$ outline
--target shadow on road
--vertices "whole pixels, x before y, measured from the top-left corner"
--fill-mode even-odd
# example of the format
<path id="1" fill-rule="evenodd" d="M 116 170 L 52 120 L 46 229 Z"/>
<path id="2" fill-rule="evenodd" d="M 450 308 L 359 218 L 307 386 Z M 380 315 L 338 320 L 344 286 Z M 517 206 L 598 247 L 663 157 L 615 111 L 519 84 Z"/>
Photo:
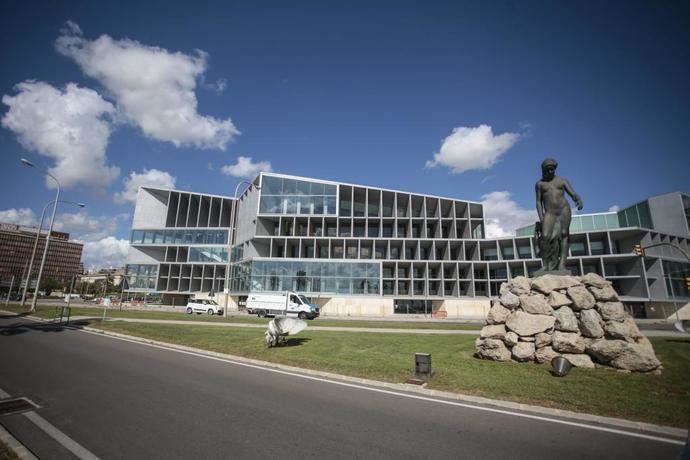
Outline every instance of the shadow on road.
<path id="1" fill-rule="evenodd" d="M 13 336 L 33 331 L 49 333 L 62 332 L 66 330 L 88 326 L 93 321 L 87 320 L 77 320 L 75 321 L 70 321 L 68 325 L 66 322 L 60 323 L 14 323 L 7 326 L 0 326 L 0 336 Z"/>

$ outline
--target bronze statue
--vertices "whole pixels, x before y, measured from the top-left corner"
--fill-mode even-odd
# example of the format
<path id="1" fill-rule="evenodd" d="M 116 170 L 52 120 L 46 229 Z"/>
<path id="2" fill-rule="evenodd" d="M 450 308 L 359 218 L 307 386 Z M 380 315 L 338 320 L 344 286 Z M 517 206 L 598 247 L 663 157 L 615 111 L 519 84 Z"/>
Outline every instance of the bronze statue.
<path id="1" fill-rule="evenodd" d="M 536 277 L 547 273 L 561 275 L 570 273 L 565 266 L 569 244 L 569 230 L 571 219 L 571 208 L 565 196 L 565 191 L 572 198 L 579 211 L 583 208 L 582 198 L 575 192 L 567 179 L 555 175 L 557 161 L 551 158 L 546 158 L 542 164 L 542 178 L 535 184 L 537 212 L 539 219 L 535 226 L 535 233 L 543 262 L 543 268 L 535 273 Z"/>

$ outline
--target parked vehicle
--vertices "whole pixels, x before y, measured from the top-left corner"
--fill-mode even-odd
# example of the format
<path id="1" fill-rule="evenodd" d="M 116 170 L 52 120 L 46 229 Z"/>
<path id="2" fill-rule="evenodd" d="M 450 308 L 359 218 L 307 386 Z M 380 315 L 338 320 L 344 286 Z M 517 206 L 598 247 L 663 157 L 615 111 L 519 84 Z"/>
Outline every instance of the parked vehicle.
<path id="1" fill-rule="evenodd" d="M 310 303 L 308 299 L 303 295 L 287 291 L 285 293 L 275 294 L 250 294 L 247 298 L 247 311 L 251 314 L 255 313 L 260 317 L 284 315 L 301 319 L 313 319 L 319 316 L 319 308 L 314 304 Z"/>
<path id="2" fill-rule="evenodd" d="M 215 301 L 206 299 L 190 299 L 187 305 L 186 309 L 186 313 L 190 314 L 195 313 L 199 314 L 206 313 L 210 315 L 223 315 L 223 307 L 219 306 Z"/>

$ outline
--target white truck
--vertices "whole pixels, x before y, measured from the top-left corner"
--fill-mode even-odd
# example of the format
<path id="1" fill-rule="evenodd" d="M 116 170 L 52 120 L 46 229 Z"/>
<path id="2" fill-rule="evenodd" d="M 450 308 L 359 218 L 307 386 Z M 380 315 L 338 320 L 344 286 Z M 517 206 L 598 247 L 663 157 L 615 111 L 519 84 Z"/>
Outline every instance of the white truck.
<path id="1" fill-rule="evenodd" d="M 313 319 L 319 316 L 319 309 L 315 304 L 309 303 L 308 299 L 303 295 L 288 291 L 280 294 L 250 294 L 247 298 L 246 304 L 248 313 L 252 314 L 256 314 L 260 317 L 283 315 L 285 314 L 290 317 L 297 317 L 300 319 Z"/>

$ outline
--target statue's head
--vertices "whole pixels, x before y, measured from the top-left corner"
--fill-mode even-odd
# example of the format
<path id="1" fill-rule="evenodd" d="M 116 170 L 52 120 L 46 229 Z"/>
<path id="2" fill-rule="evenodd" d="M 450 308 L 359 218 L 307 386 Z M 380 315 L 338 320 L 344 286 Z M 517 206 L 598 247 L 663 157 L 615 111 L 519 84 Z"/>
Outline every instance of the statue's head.
<path id="1" fill-rule="evenodd" d="M 555 172 L 557 168 L 558 164 L 556 160 L 552 158 L 548 158 L 543 161 L 541 166 L 542 170 L 542 175 L 544 179 L 549 180 L 555 176 Z"/>

